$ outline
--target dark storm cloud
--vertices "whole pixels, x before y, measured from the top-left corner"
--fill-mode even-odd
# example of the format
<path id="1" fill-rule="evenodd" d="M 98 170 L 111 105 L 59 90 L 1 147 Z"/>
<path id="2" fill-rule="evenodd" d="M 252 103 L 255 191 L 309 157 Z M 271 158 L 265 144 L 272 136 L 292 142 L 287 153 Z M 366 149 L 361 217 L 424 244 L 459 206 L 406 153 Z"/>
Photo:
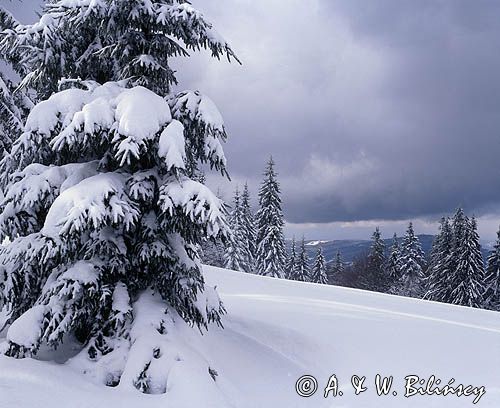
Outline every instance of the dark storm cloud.
<path id="1" fill-rule="evenodd" d="M 394 1 L 360 2 L 335 2 L 335 11 L 347 19 L 355 41 L 380 51 L 390 62 L 375 95 L 385 106 L 384 113 L 371 131 L 367 128 L 359 130 L 365 137 L 365 154 L 377 163 L 365 180 L 359 179 L 342 194 L 332 193 L 318 214 L 328 213 L 327 201 L 337 205 L 347 196 L 356 196 L 352 189 L 361 189 L 363 193 L 352 207 L 340 204 L 339 219 L 405 218 L 446 212 L 460 204 L 477 213 L 496 207 L 500 197 L 498 186 L 500 167 L 496 161 L 500 150 L 500 83 L 498 76 L 500 65 L 500 27 L 499 23 L 500 9 L 498 2 L 416 2 Z M 360 107 L 360 118 L 365 114 Z"/>
<path id="2" fill-rule="evenodd" d="M 496 1 L 390 1 L 268 0 L 208 0 L 194 1 L 215 23 L 216 27 L 233 45 L 243 62 L 243 66 L 211 61 L 206 54 L 192 57 L 193 64 L 177 63 L 181 86 L 198 88 L 212 97 L 224 115 L 231 137 L 226 149 L 234 182 L 249 181 L 255 193 L 265 161 L 272 153 L 277 163 L 283 189 L 287 221 L 295 223 L 322 223 L 338 221 L 382 219 L 390 220 L 437 216 L 461 205 L 478 215 L 497 211 L 500 194 L 500 3 Z M 18 4 L 26 17 L 31 1 Z"/>

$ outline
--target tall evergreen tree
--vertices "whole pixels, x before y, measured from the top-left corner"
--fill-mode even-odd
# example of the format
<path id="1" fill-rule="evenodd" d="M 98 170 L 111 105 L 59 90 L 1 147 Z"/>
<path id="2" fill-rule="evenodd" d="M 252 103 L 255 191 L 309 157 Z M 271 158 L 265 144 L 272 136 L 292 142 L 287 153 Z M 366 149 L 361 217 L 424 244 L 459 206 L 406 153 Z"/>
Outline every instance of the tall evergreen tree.
<path id="1" fill-rule="evenodd" d="M 225 254 L 225 268 L 237 271 L 245 271 L 245 260 L 246 251 L 245 232 L 243 228 L 243 215 L 240 200 L 240 196 L 238 188 L 236 188 L 234 198 L 232 211 L 230 215 L 229 222 L 231 229 L 231 236 L 228 242 Z"/>
<path id="2" fill-rule="evenodd" d="M 274 168 L 275 164 L 271 156 L 264 173 L 264 178 L 259 193 L 259 209 L 256 215 L 258 227 L 257 234 L 257 266 L 258 274 L 266 276 L 276 277 L 280 278 L 284 276 L 284 271 L 286 259 L 286 253 L 283 232 L 284 220 L 281 205 L 280 188 Z"/>
<path id="3" fill-rule="evenodd" d="M 257 247 L 256 247 L 257 235 L 254 216 L 251 209 L 249 189 L 247 183 L 245 183 L 243 193 L 241 199 L 241 224 L 243 240 L 244 258 L 243 268 L 245 272 L 251 273 L 255 273 L 256 264 L 255 260 Z"/>
<path id="4" fill-rule="evenodd" d="M 485 288 L 485 276 L 484 267 L 476 221 L 474 217 L 469 220 L 465 219 L 461 242 L 458 247 L 459 251 L 454 254 L 456 258 L 456 269 L 451 273 L 449 282 L 451 288 L 450 299 L 450 303 L 455 304 L 472 307 L 481 307 L 484 301 L 483 296 Z"/>
<path id="5" fill-rule="evenodd" d="M 381 271 L 385 262 L 385 244 L 382 238 L 381 239 L 381 234 L 379 228 L 377 227 L 372 235 L 372 242 L 369 255 L 370 262 L 373 267 Z"/>
<path id="6" fill-rule="evenodd" d="M 398 240 L 396 233 L 394 233 L 392 247 L 391 245 L 390 254 L 385 265 L 385 274 L 390 282 L 393 284 L 398 281 L 401 277 L 401 266 L 400 262 L 401 256 Z"/>
<path id="7" fill-rule="evenodd" d="M 298 255 L 296 264 L 293 271 L 292 279 L 298 281 L 307 282 L 311 281 L 309 259 L 306 248 L 305 243 L 305 238 L 303 237 L 301 242 L 299 255 Z"/>
<path id="8" fill-rule="evenodd" d="M 152 383 L 158 392 L 165 392 L 165 362 L 160 355 L 171 348 L 171 342 L 157 334 L 166 334 L 165 327 L 177 317 L 205 329 L 211 321 L 219 323 L 224 309 L 215 290 L 204 286 L 197 250 L 205 238 L 224 239 L 229 233 L 223 204 L 207 187 L 193 179 L 193 170 L 202 162 L 226 176 L 226 162 L 221 145 L 227 136 L 222 118 L 212 101 L 201 93 L 188 91 L 175 95 L 168 93 L 177 79 L 168 64 L 170 57 L 187 55 L 186 50 L 209 49 L 215 57 L 234 54 L 201 13 L 188 4 L 176 0 L 136 1 L 109 0 L 93 2 L 64 0 L 47 2 L 39 22 L 31 26 L 17 26 L 2 39 L 1 51 L 20 58 L 30 69 L 23 83 L 32 86 L 46 99 L 31 110 L 21 135 L 1 163 L 2 177 L 9 181 L 6 195 L 0 207 L 0 238 L 10 237 L 14 241 L 0 249 L 0 301 L 10 312 L 10 325 L 4 350 L 7 355 L 21 357 L 35 354 L 43 343 L 56 348 L 70 332 L 86 345 L 84 352 L 94 363 L 106 359 L 96 370 L 110 369 L 103 377 L 116 386 L 122 373 L 126 373 L 126 382 L 147 393 Z M 149 316 L 150 307 L 157 307 L 161 311 Z M 79 78 L 84 80 L 59 81 L 64 78 Z M 66 88 L 57 93 L 58 84 Z M 137 321 L 141 329 L 133 329 Z"/>
<path id="9" fill-rule="evenodd" d="M 450 274 L 456 271 L 458 262 L 462 248 L 461 248 L 464 241 L 469 221 L 462 208 L 458 208 L 453 216 L 451 225 L 453 238 L 452 239 L 452 243 L 450 255 L 446 263 L 446 269 Z"/>
<path id="10" fill-rule="evenodd" d="M 431 260 L 426 279 L 426 288 L 427 292 L 425 297 L 431 300 L 443 302 L 447 302 L 451 289 L 450 287 L 449 276 L 452 272 L 449 267 L 451 260 L 454 242 L 453 232 L 448 218 L 443 217 L 440 222 L 440 227 L 439 232 L 434 240 L 431 252 Z"/>
<path id="11" fill-rule="evenodd" d="M 227 240 L 206 238 L 203 241 L 200 248 L 201 250 L 201 260 L 203 264 L 209 265 L 217 267 L 224 268 L 226 263 L 225 260 Z M 216 196 L 223 204 L 225 208 L 226 213 L 229 213 L 229 207 L 226 202 L 220 189 L 218 188 L 216 192 Z"/>
<path id="12" fill-rule="evenodd" d="M 344 267 L 341 254 L 340 251 L 337 251 L 334 259 L 329 278 L 329 283 L 333 283 L 341 277 L 344 271 Z"/>
<path id="13" fill-rule="evenodd" d="M 322 284 L 328 284 L 328 277 L 326 271 L 326 261 L 323 254 L 321 246 L 319 246 L 315 260 L 313 266 L 311 270 L 311 282 Z"/>
<path id="14" fill-rule="evenodd" d="M 488 307 L 494 309 L 500 309 L 500 228 L 497 234 L 497 239 L 493 248 L 488 257 L 487 262 L 486 278 L 485 304 Z"/>
<path id="15" fill-rule="evenodd" d="M 384 264 L 386 260 L 385 253 L 385 244 L 381 237 L 380 229 L 377 227 L 372 235 L 372 242 L 368 256 L 368 267 L 363 277 L 363 287 L 369 290 L 384 291 L 386 287 L 388 280 L 385 274 Z"/>
<path id="16" fill-rule="evenodd" d="M 401 252 L 401 278 L 399 284 L 399 293 L 404 295 L 416 297 L 420 295 L 422 291 L 423 279 L 423 265 L 425 265 L 425 258 L 418 237 L 415 235 L 412 222 L 410 222 L 402 243 Z"/>
<path id="17" fill-rule="evenodd" d="M 293 236 L 290 248 L 285 267 L 285 278 L 288 279 L 293 279 L 294 272 L 296 265 L 297 261 L 296 242 L 295 236 Z"/>

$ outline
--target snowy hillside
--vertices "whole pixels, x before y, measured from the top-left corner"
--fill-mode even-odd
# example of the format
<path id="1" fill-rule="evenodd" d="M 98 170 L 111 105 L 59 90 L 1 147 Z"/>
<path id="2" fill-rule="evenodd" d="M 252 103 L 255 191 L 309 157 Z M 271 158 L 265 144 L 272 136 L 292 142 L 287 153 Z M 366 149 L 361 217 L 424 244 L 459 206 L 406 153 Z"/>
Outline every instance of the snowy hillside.
<path id="1" fill-rule="evenodd" d="M 485 386 L 486 393 L 476 406 L 487 408 L 500 407 L 500 313 L 434 303 L 349 289 L 265 278 L 206 266 L 205 274 L 208 285 L 216 285 L 228 311 L 224 319 L 225 330 L 212 327 L 202 340 L 197 330 L 180 325 L 171 332 L 171 341 L 186 354 L 201 356 L 218 375 L 215 383 L 206 375 L 179 381 L 180 373 L 190 376 L 189 366 L 173 367 L 169 374 L 175 381 L 168 381 L 167 394 L 147 395 L 135 391 L 119 390 L 96 385 L 73 369 L 71 363 L 59 364 L 27 359 L 21 360 L 0 357 L 0 408 L 67 407 L 171 407 L 175 408 L 242 407 L 246 408 L 317 407 L 470 407 L 475 396 L 424 396 L 404 397 L 404 377 L 413 374 L 427 379 L 434 374 L 445 384 L 453 377 L 457 384 Z M 320 387 L 312 398 L 300 398 L 295 391 L 296 379 L 305 374 L 315 375 Z M 374 379 L 377 372 L 383 376 L 394 375 L 393 389 L 398 395 L 376 396 Z M 322 398 L 323 390 L 331 374 L 336 374 L 343 396 Z M 365 384 L 368 390 L 355 397 L 350 376 L 368 377 Z M 61 353 L 61 361 L 73 352 L 67 343 Z"/>

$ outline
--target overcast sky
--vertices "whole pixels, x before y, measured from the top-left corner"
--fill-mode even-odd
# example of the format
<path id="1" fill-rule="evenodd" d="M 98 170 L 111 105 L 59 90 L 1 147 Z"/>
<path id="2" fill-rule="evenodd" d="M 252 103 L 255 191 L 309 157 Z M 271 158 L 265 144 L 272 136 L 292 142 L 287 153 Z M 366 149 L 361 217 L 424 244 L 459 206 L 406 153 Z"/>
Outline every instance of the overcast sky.
<path id="1" fill-rule="evenodd" d="M 256 195 L 262 171 L 269 154 L 275 158 L 282 188 L 288 235 L 304 233 L 311 239 L 367 238 L 375 226 L 380 225 L 384 236 L 403 232 L 408 219 L 415 219 L 418 233 L 435 233 L 435 220 L 461 206 L 478 216 L 482 239 L 493 240 L 500 221 L 500 2 L 481 0 L 420 1 L 388 0 L 192 0 L 213 22 L 220 33 L 230 42 L 244 64 L 211 61 L 207 54 L 193 56 L 190 61 L 177 63 L 181 88 L 199 89 L 214 100 L 224 116 L 230 136 L 226 148 L 232 185 L 210 177 L 209 184 L 221 187 L 229 200 L 236 184 L 248 180 L 252 194 Z M 6 5 L 22 22 L 32 22 L 39 0 L 12 1 Z"/>

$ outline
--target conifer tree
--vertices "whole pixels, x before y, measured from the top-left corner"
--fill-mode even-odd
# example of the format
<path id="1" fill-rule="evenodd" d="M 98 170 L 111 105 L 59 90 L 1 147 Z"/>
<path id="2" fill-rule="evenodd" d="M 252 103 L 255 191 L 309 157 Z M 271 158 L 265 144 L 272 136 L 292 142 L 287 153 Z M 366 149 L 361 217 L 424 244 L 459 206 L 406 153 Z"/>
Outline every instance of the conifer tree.
<path id="1" fill-rule="evenodd" d="M 453 237 L 452 242 L 451 252 L 446 263 L 446 268 L 451 274 L 456 270 L 458 261 L 460 254 L 462 248 L 461 247 L 464 241 L 468 223 L 469 221 L 462 208 L 458 208 L 453 216 L 451 225 L 452 229 L 452 233 Z"/>
<path id="2" fill-rule="evenodd" d="M 465 219 L 465 223 L 459 232 L 462 238 L 460 244 L 457 243 L 459 250 L 453 254 L 455 257 L 456 269 L 450 273 L 449 283 L 451 289 L 449 303 L 472 307 L 481 307 L 484 301 L 483 296 L 485 289 L 485 276 L 484 267 L 476 221 L 474 217 L 471 220 Z"/>
<path id="3" fill-rule="evenodd" d="M 428 270 L 426 281 L 427 292 L 425 297 L 431 300 L 443 302 L 447 302 L 450 291 L 449 276 L 452 271 L 448 268 L 452 260 L 451 258 L 454 241 L 453 232 L 448 218 L 443 217 L 440 222 L 440 230 L 433 243 L 431 254 L 431 261 Z"/>
<path id="4" fill-rule="evenodd" d="M 333 283 L 334 281 L 339 279 L 342 275 L 344 271 L 344 267 L 341 254 L 340 251 L 337 251 L 336 254 L 331 271 L 329 278 L 330 283 Z"/>
<path id="5" fill-rule="evenodd" d="M 440 263 L 434 272 L 437 276 L 429 280 L 440 282 L 434 287 L 432 291 L 429 291 L 431 299 L 447 303 L 453 303 L 453 297 L 451 293 L 460 278 L 457 279 L 458 264 L 463 252 L 470 221 L 461 207 L 457 209 L 451 220 L 450 231 L 445 234 L 450 236 L 450 238 L 443 237 L 443 254 L 440 258 Z M 445 245 L 450 239 L 452 244 Z"/>
<path id="6" fill-rule="evenodd" d="M 274 162 L 271 156 L 264 173 L 264 178 L 259 193 L 259 209 L 256 215 L 258 227 L 257 234 L 257 266 L 258 274 L 266 276 L 276 277 L 280 278 L 284 276 L 284 271 L 286 259 L 286 253 L 283 232 L 284 220 L 281 205 L 280 188 L 274 168 Z"/>
<path id="7" fill-rule="evenodd" d="M 255 264 L 257 234 L 255 224 L 255 219 L 250 206 L 250 196 L 247 182 L 245 184 L 241 200 L 241 224 L 243 240 L 242 247 L 244 250 L 244 259 L 243 268 L 245 272 L 251 273 L 255 273 L 256 263 Z"/>
<path id="8" fill-rule="evenodd" d="M 425 262 L 424 254 L 421 247 L 418 237 L 415 235 L 412 222 L 410 222 L 401 246 L 401 278 L 399 284 L 399 293 L 403 295 L 416 297 L 420 295 L 422 291 L 423 279 L 423 266 Z"/>
<path id="9" fill-rule="evenodd" d="M 380 231 L 378 227 L 377 227 L 374 232 L 372 236 L 372 242 L 369 255 L 370 262 L 372 266 L 378 270 L 382 270 L 383 265 L 385 262 L 385 245 L 383 240 L 382 240 Z"/>
<path id="10" fill-rule="evenodd" d="M 24 85 L 33 87 L 44 100 L 31 109 L 22 133 L 1 163 L 2 177 L 9 182 L 0 209 L 0 238 L 10 237 L 13 241 L 0 249 L 0 302 L 10 313 L 6 344 L 1 348 L 8 356 L 21 357 L 36 354 L 43 343 L 56 348 L 67 334 L 74 334 L 84 345 L 86 363 L 104 361 L 93 366 L 95 370 L 109 370 L 98 377 L 112 386 L 123 381 L 147 393 L 151 384 L 155 384 L 155 392 L 165 392 L 169 353 L 161 353 L 171 348 L 165 327 L 178 318 L 203 329 L 211 322 L 219 323 L 224 309 L 215 290 L 205 286 L 197 251 L 204 239 L 225 239 L 229 234 L 224 205 L 207 187 L 195 180 L 194 169 L 204 162 L 223 175 L 227 175 L 222 146 L 226 133 L 222 117 L 211 100 L 198 91 L 170 94 L 171 86 L 176 83 L 175 73 L 168 65 L 171 56 L 187 56 L 187 50 L 209 49 L 214 57 L 235 55 L 200 12 L 187 3 L 175 0 L 135 1 L 108 0 L 92 1 L 48 1 L 39 22 L 29 26 L 17 26 L 1 39 L 1 51 L 27 65 L 29 73 L 23 80 Z M 149 316 L 150 307 L 157 307 L 161 312 Z M 133 330 L 135 322 L 142 322 L 139 329 Z"/>
<path id="11" fill-rule="evenodd" d="M 326 261 L 323 254 L 321 246 L 319 246 L 315 260 L 314 264 L 311 271 L 311 282 L 322 284 L 328 284 L 328 277 L 326 271 Z"/>
<path id="12" fill-rule="evenodd" d="M 390 254 L 385 265 L 385 274 L 390 282 L 394 283 L 398 281 L 401 277 L 401 268 L 400 261 L 401 255 L 397 235 L 398 234 L 394 233 L 392 247 L 391 245 Z"/>
<path id="13" fill-rule="evenodd" d="M 500 306 L 500 228 L 497 234 L 497 239 L 493 248 L 488 257 L 487 262 L 486 278 L 485 279 L 486 283 L 485 300 L 485 305 L 490 308 L 498 310 Z"/>
<path id="14" fill-rule="evenodd" d="M 232 211 L 229 218 L 229 224 L 231 228 L 231 234 L 225 254 L 225 268 L 237 271 L 245 271 L 245 258 L 246 246 L 242 218 L 242 209 L 240 201 L 240 197 L 238 188 L 236 188 L 234 198 Z"/>
<path id="15" fill-rule="evenodd" d="M 219 239 L 216 240 L 208 238 L 203 240 L 200 248 L 201 250 L 201 260 L 203 264 L 209 265 L 217 267 L 223 268 L 225 267 L 225 263 L 226 247 L 227 241 Z M 229 212 L 229 207 L 227 204 L 219 187 L 216 192 L 216 196 L 223 204 L 227 213 Z"/>
<path id="16" fill-rule="evenodd" d="M 297 260 L 295 266 L 293 270 L 293 274 L 292 279 L 298 281 L 307 282 L 311 282 L 311 275 L 310 270 L 309 259 L 306 248 L 305 243 L 305 238 L 303 237 L 301 242 L 299 256 L 298 254 Z"/>
<path id="17" fill-rule="evenodd" d="M 384 264 L 386 260 L 385 253 L 385 244 L 381 237 L 380 229 L 377 227 L 372 235 L 372 242 L 368 256 L 368 267 L 363 277 L 363 287 L 369 290 L 384 291 L 388 280 L 385 274 Z"/>
<path id="18" fill-rule="evenodd" d="M 297 260 L 296 245 L 296 241 L 295 236 L 293 236 L 290 248 L 285 267 L 285 278 L 288 279 L 293 279 L 294 271 L 296 266 Z"/>

